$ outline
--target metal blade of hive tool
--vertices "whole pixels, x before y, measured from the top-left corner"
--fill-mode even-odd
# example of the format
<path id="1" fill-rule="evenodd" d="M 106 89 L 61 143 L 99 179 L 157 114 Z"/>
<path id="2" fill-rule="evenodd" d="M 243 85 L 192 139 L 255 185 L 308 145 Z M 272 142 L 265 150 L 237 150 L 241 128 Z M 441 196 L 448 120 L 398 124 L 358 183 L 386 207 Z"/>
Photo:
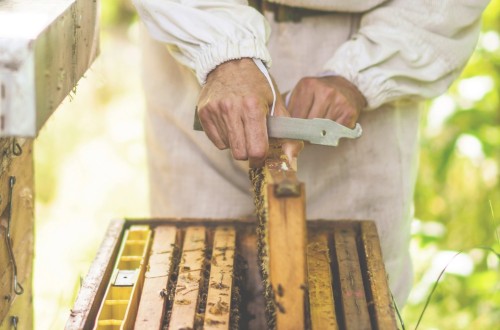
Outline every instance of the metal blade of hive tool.
<path id="1" fill-rule="evenodd" d="M 268 132 L 268 136 L 274 138 L 293 139 L 307 141 L 312 144 L 315 144 L 329 146 L 337 146 L 340 138 L 348 138 L 352 139 L 360 137 L 362 133 L 361 125 L 357 123 L 354 129 L 350 129 L 329 119 L 322 119 L 318 118 L 312 119 L 306 119 L 286 117 L 278 117 L 274 116 L 267 119 Z"/>

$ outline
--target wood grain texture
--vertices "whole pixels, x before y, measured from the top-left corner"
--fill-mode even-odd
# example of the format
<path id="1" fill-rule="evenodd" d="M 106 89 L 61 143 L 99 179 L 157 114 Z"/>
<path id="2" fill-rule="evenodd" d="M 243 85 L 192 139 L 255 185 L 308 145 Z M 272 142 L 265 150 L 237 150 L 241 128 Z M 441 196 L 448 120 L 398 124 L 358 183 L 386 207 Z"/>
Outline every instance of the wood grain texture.
<path id="1" fill-rule="evenodd" d="M 78 294 L 74 307 L 71 310 L 70 316 L 65 326 L 65 330 L 92 329 L 109 280 L 113 270 L 114 262 L 118 254 L 124 229 L 125 220 L 119 219 L 111 222 L 108 228 L 102 243 Z"/>
<path id="2" fill-rule="evenodd" d="M 8 180 L 11 175 L 15 175 L 17 179 L 16 185 L 19 186 L 19 182 L 20 178 L 33 180 L 34 169 L 33 168 L 33 139 L 15 138 L 0 138 L 0 181 L 3 182 L 0 186 L 0 214 L 3 213 L 8 205 L 9 187 Z M 20 153 L 20 156 L 14 153 Z M 29 165 L 25 162 L 30 162 Z"/>
<path id="3" fill-rule="evenodd" d="M 305 186 L 297 180 L 295 171 L 291 169 L 285 156 L 280 155 L 266 159 L 265 178 L 267 187 L 266 192 L 266 198 L 268 219 L 267 223 L 269 263 L 269 277 L 273 289 L 276 308 L 276 326 L 278 330 L 285 329 L 303 329 L 305 324 L 304 316 L 306 279 L 306 239 L 307 235 L 305 217 Z M 285 183 L 285 189 L 294 193 L 278 196 L 277 190 Z"/>
<path id="4" fill-rule="evenodd" d="M 205 313 L 203 328 L 215 330 L 230 329 L 230 320 L 231 300 L 233 288 L 236 240 L 236 232 L 234 227 L 217 227 L 215 232 L 213 244 L 209 284 L 208 288 L 207 305 Z"/>
<path id="5" fill-rule="evenodd" d="M 365 277 L 365 283 L 367 283 L 367 290 L 368 304 L 372 318 L 374 329 L 397 329 L 397 325 L 395 317 L 395 312 L 392 301 L 389 288 L 378 235 L 375 223 L 370 221 L 365 221 L 360 223 L 361 233 L 361 241 L 362 265 L 363 263 L 362 272 Z"/>
<path id="6" fill-rule="evenodd" d="M 309 232 L 308 237 L 307 257 L 308 277 L 308 285 L 310 308 L 310 312 L 311 326 L 313 330 L 339 329 L 336 317 L 332 283 L 333 279 L 331 269 L 330 253 L 328 243 L 328 234 L 325 232 Z"/>
<path id="7" fill-rule="evenodd" d="M 331 322 L 336 315 L 339 329 L 397 329 L 394 312 L 389 300 L 390 296 L 374 222 L 346 221 L 308 221 L 308 252 L 307 265 L 312 329 L 336 329 Z M 238 234 L 237 243 L 242 255 L 248 263 L 247 277 L 243 287 L 246 294 L 246 308 L 240 311 L 240 315 L 245 317 L 256 315 L 249 323 L 249 329 L 266 329 L 266 321 L 263 316 L 265 304 L 262 295 L 262 282 L 257 270 L 256 236 L 254 226 L 246 220 L 217 219 L 153 219 L 139 222 L 153 226 L 175 226 L 178 231 L 186 231 L 184 246 L 184 255 L 179 266 L 179 278 L 175 300 L 178 304 L 172 303 L 173 308 L 189 306 L 184 310 L 170 317 L 171 325 L 177 321 L 181 324 L 176 329 L 202 325 L 194 320 L 198 307 L 198 290 L 203 287 L 211 287 L 212 282 L 222 288 L 229 284 L 225 275 L 220 277 L 224 262 L 222 252 L 226 250 L 226 259 L 232 246 L 223 239 L 229 235 L 218 236 L 216 228 L 223 226 L 234 228 Z M 205 260 L 205 237 L 212 239 L 212 234 L 215 230 L 214 245 L 210 281 L 201 286 L 203 264 Z M 224 309 L 222 290 L 218 290 L 219 296 L 211 294 L 207 301 L 211 303 L 207 308 L 214 306 L 218 308 L 217 313 Z M 331 289 L 321 285 L 317 288 L 318 281 L 311 281 L 311 277 L 326 279 L 330 270 L 333 284 Z M 286 302 L 287 289 L 283 286 L 273 288 L 277 299 Z M 294 263 L 287 253 L 280 252 L 278 257 L 290 264 Z M 303 329 L 304 323 L 286 324 L 286 329 Z M 286 309 L 283 315 L 297 321 L 296 315 L 290 315 Z M 224 328 L 225 324 L 213 322 L 214 328 Z M 203 234 L 192 232 L 193 228 L 200 228 Z M 134 220 L 126 223 L 127 225 L 140 223 Z M 325 293 L 333 289 L 334 297 Z M 284 325 L 278 321 L 277 328 Z M 330 296 L 331 302 L 324 303 Z M 301 268 L 294 270 L 300 274 Z M 304 319 L 304 313 L 298 317 Z M 316 306 L 318 300 L 323 302 Z"/>
<path id="8" fill-rule="evenodd" d="M 173 226 L 159 226 L 154 229 L 154 236 L 146 274 L 135 325 L 135 329 L 161 329 L 162 323 L 165 313 L 165 301 L 167 285 L 172 271 L 172 260 L 174 251 L 174 247 L 177 243 L 177 229 Z"/>
<path id="9" fill-rule="evenodd" d="M 199 291 L 201 286 L 203 267 L 204 269 L 206 242 L 206 231 L 204 227 L 198 226 L 193 226 L 186 229 L 180 264 L 179 269 L 179 273 L 175 291 L 175 295 L 169 327 L 170 330 L 194 329 L 196 313 L 198 305 Z"/>
<path id="10" fill-rule="evenodd" d="M 345 330 L 367 330 L 371 329 L 371 323 L 365 294 L 365 290 L 361 273 L 356 238 L 357 233 L 354 226 L 346 226 L 336 229 L 333 234 L 336 259 L 336 266 L 338 270 L 338 275 L 340 283 L 340 288 L 341 304 L 343 308 L 343 316 L 342 320 Z"/>
<path id="11" fill-rule="evenodd" d="M 78 81 L 88 69 L 98 54 L 98 20 L 97 15 L 98 1 L 76 0 L 39 0 L 35 2 L 27 2 L 12 0 L 5 0 L 0 2 L 0 69 L 0 83 L 2 91 L 0 121 L 0 136 L 27 136 L 34 137 L 48 118 L 61 102 L 75 87 Z"/>
<path id="12" fill-rule="evenodd" d="M 34 248 L 34 201 L 32 140 L 22 140 L 22 153 L 17 156 L 12 153 L 12 139 L 7 139 L 7 153 L 2 154 L 0 181 L 0 193 L 1 201 L 0 206 L 2 210 L 0 221 L 0 323 L 0 329 L 10 329 L 10 320 L 11 316 L 17 316 L 23 324 L 19 323 L 19 327 L 25 329 L 31 329 L 33 325 L 32 284 L 32 272 Z M 12 214 L 10 235 L 17 268 L 18 281 L 22 286 L 25 292 L 21 295 L 16 295 L 13 291 L 13 268 L 7 251 L 5 235 L 7 230 L 9 195 L 9 177 L 13 175 L 16 179 L 12 194 Z"/>
<path id="13" fill-rule="evenodd" d="M 3 301 L 7 302 L 7 300 L 2 301 L 3 308 L 8 307 L 8 309 L 2 321 L 0 321 L 0 330 L 12 330 L 12 317 L 18 317 L 18 329 L 30 330 L 33 329 L 33 292 L 31 283 L 33 278 L 33 234 L 24 237 L 24 240 L 17 242 L 26 248 L 22 250 L 22 253 L 16 253 L 15 251 L 19 275 L 19 281 L 21 282 L 24 289 L 24 294 L 16 296 L 12 294 L 11 297 L 10 303 L 3 303 Z M 11 276 L 9 273 L 7 277 L 0 279 L 1 283 L 9 284 L 9 290 L 11 290 Z"/>

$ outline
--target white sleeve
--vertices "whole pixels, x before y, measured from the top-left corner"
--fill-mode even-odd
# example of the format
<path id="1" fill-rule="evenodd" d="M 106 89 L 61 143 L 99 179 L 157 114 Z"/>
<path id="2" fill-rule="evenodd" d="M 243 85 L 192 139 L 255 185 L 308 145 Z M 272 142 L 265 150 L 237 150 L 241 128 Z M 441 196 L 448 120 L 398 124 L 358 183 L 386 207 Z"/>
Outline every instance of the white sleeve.
<path id="1" fill-rule="evenodd" d="M 342 45 L 324 67 L 325 71 L 335 72 L 352 82 L 365 96 L 368 102 L 368 109 L 374 109 L 387 102 L 403 98 L 430 98 L 443 93 L 460 73 L 474 49 L 480 30 L 480 16 L 490 0 L 392 0 L 364 14 L 361 19 L 359 32 L 353 39 Z"/>
<path id="2" fill-rule="evenodd" d="M 168 44 L 175 57 L 194 70 L 200 83 L 204 83 L 208 73 L 218 65 L 229 60 L 247 57 L 260 59 L 269 67 L 271 63 L 271 58 L 266 46 L 270 31 L 268 23 L 260 13 L 248 5 L 247 0 L 133 0 L 140 16 L 151 36 L 158 41 Z"/>

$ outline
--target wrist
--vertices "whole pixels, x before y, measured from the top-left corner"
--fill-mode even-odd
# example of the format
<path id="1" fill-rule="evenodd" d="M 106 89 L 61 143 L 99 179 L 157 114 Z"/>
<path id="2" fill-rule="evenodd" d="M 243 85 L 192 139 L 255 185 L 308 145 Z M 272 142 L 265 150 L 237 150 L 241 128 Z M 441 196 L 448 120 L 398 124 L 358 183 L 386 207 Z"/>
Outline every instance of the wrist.
<path id="1" fill-rule="evenodd" d="M 366 98 L 356 85 L 344 77 L 340 75 L 328 75 L 319 79 L 330 79 L 336 82 L 334 84 L 340 85 L 342 89 L 346 91 L 349 94 L 351 101 L 355 103 L 354 106 L 359 110 L 364 110 L 367 106 L 367 102 Z"/>
<path id="2" fill-rule="evenodd" d="M 218 65 L 211 71 L 207 75 L 206 83 L 208 83 L 211 79 L 215 79 L 228 73 L 231 75 L 235 72 L 239 72 L 244 69 L 250 66 L 254 66 L 252 58 L 241 58 L 237 59 L 233 59 L 223 62 Z"/>

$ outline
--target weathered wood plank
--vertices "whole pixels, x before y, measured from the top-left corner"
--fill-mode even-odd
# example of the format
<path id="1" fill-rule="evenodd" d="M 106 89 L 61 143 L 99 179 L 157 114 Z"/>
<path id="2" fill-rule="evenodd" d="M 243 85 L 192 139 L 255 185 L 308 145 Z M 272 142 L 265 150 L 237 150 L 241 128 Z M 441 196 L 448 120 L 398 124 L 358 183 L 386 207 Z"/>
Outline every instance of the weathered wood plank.
<path id="1" fill-rule="evenodd" d="M 135 329 L 161 329 L 162 323 L 165 313 L 165 301 L 167 285 L 172 271 L 173 260 L 172 259 L 178 235 L 175 226 L 158 226 L 154 231 L 154 239 L 152 245 L 151 254 L 149 258 L 148 269 L 146 274 L 135 325 Z"/>
<path id="2" fill-rule="evenodd" d="M 361 250 L 364 267 L 362 268 L 362 272 L 366 278 L 368 297 L 368 304 L 376 329 L 398 329 L 395 317 L 395 313 L 388 284 L 377 230 L 374 222 L 368 221 L 363 221 L 360 226 L 361 228 Z"/>
<path id="3" fill-rule="evenodd" d="M 0 182 L 2 182 L 0 185 L 0 214 L 3 213 L 8 205 L 9 199 L 9 177 L 12 175 L 16 176 L 16 189 L 18 189 L 20 180 L 25 180 L 24 176 L 31 176 L 30 180 L 33 181 L 33 145 L 33 139 L 15 138 L 0 138 Z M 28 166 L 27 162 L 31 162 Z"/>
<path id="4" fill-rule="evenodd" d="M 236 241 L 236 233 L 234 227 L 217 227 L 214 237 L 214 241 L 212 251 L 211 267 L 207 300 L 207 304 L 204 321 L 204 329 L 229 329 L 230 323 L 231 298 L 233 290 L 233 285 Z"/>
<path id="5" fill-rule="evenodd" d="M 33 293 L 32 289 L 33 269 L 33 244 L 34 246 L 33 231 L 17 243 L 23 248 L 19 248 L 14 252 L 16 256 L 16 261 L 18 269 L 18 278 L 25 292 L 21 295 L 17 295 L 11 294 L 10 302 L 6 299 L 2 299 L 1 305 L 5 305 L 1 308 L 10 307 L 4 316 L 3 320 L 0 320 L 0 330 L 10 330 L 14 329 L 12 322 L 13 317 L 17 318 L 18 322 L 18 330 L 22 329 L 29 330 L 33 329 Z M 9 267 L 0 280 L 1 285 L 8 284 L 8 290 L 11 291 L 12 283 L 11 267 Z"/>
<path id="6" fill-rule="evenodd" d="M 343 308 L 343 316 L 344 328 L 347 330 L 370 330 L 371 326 L 363 282 L 360 270 L 360 263 L 356 240 L 356 231 L 353 225 L 338 228 L 334 232 L 334 243 L 336 258 L 336 263 L 341 289 L 341 300 Z"/>
<path id="7" fill-rule="evenodd" d="M 330 253 L 328 245 L 328 236 L 326 232 L 309 232 L 308 237 L 307 257 L 308 277 L 308 285 L 310 309 L 311 326 L 313 330 L 339 329 L 336 317 L 332 284 L 333 280 L 331 270 L 331 266 Z"/>
<path id="8" fill-rule="evenodd" d="M 112 221 L 109 226 L 96 256 L 85 279 L 79 292 L 75 303 L 65 327 L 66 330 L 89 329 L 93 328 L 95 320 L 109 280 L 113 270 L 114 260 L 116 260 L 124 230 L 125 220 L 120 219 Z"/>
<path id="9" fill-rule="evenodd" d="M 1 92 L 0 103 L 0 136 L 27 136 L 34 137 L 51 114 L 74 87 L 98 54 L 98 20 L 97 15 L 98 1 L 74 0 L 42 0 L 27 2 L 12 0 L 0 1 L 0 88 Z"/>
<path id="10" fill-rule="evenodd" d="M 203 268 L 204 268 L 206 244 L 206 232 L 205 227 L 197 226 L 187 228 L 185 236 L 179 269 L 179 274 L 175 291 L 175 295 L 169 327 L 169 329 L 175 330 L 188 329 L 193 329 L 195 324 L 195 320 L 198 304 L 199 292 L 201 285 Z"/>
<path id="11" fill-rule="evenodd" d="M 305 186 L 297 180 L 295 171 L 291 169 L 287 159 L 281 154 L 275 154 L 275 156 L 267 159 L 265 168 L 267 187 L 266 192 L 268 219 L 267 223 L 269 260 L 269 276 L 274 293 L 276 318 L 276 326 L 278 330 L 285 329 L 303 329 L 305 324 L 304 313 L 306 279 L 306 241 L 307 237 L 305 215 Z"/>
<path id="12" fill-rule="evenodd" d="M 0 328 L 7 327 L 9 318 L 17 313 L 18 317 L 23 320 L 24 326 L 28 328 L 32 327 L 32 298 L 25 299 L 32 296 L 32 268 L 34 244 L 34 205 L 32 140 L 26 140 L 23 144 L 22 154 L 16 156 L 10 153 L 2 155 L 2 170 L 0 176 L 0 192 L 1 202 L 0 206 L 2 210 L 0 218 Z M 10 234 L 13 251 L 17 268 L 17 279 L 25 291 L 20 297 L 13 292 L 13 269 L 6 246 L 6 233 L 8 224 L 9 204 L 9 182 L 11 176 L 16 177 L 12 192 L 12 213 Z M 17 308 L 9 311 L 11 305 Z M 11 141 L 9 138 L 9 146 Z"/>

